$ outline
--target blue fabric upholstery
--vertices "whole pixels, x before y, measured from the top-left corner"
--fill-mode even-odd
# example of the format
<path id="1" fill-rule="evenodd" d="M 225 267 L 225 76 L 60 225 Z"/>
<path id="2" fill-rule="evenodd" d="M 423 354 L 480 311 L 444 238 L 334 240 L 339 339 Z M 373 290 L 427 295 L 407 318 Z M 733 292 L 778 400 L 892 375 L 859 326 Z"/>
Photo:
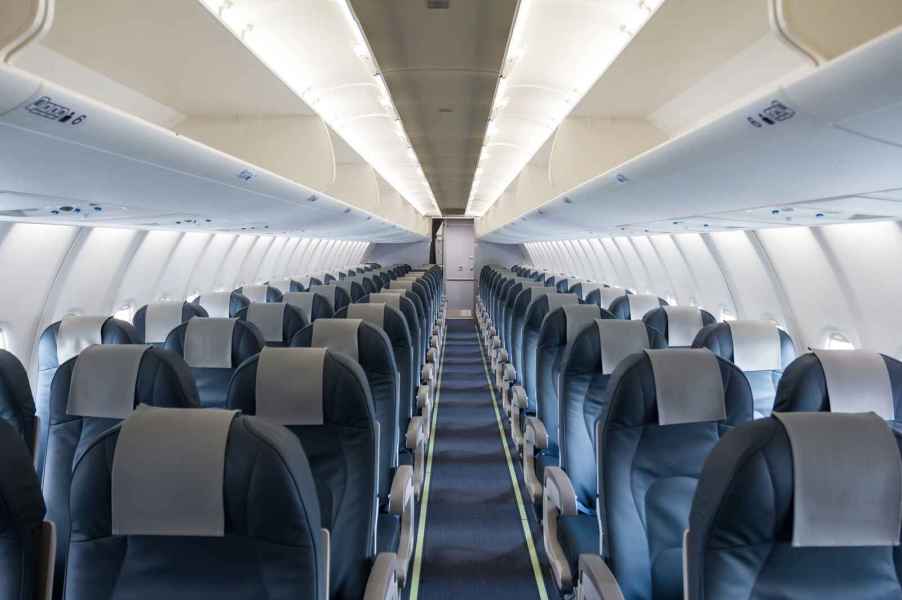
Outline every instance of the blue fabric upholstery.
<path id="1" fill-rule="evenodd" d="M 55 588 L 55 598 L 61 597 L 70 527 L 70 487 L 74 462 L 97 436 L 119 423 L 119 419 L 77 416 L 68 414 L 69 393 L 76 357 L 60 366 L 53 380 L 50 398 L 50 425 L 42 487 L 47 507 L 48 519 L 56 523 L 58 536 Z M 200 406 L 191 371 L 180 357 L 169 351 L 151 347 L 144 354 L 140 362 L 134 395 L 134 406 L 141 404 L 171 408 L 196 408 Z"/>
<path id="2" fill-rule="evenodd" d="M 0 598 L 7 600 L 34 600 L 38 598 L 40 566 L 39 545 L 39 534 L 45 514 L 45 507 L 37 477 L 34 471 L 31 454 L 17 430 L 7 422 L 0 418 L 0 519 Z"/>
<path id="3" fill-rule="evenodd" d="M 322 524 L 331 533 L 331 599 L 336 600 L 357 600 L 362 597 L 376 542 L 376 522 L 377 482 L 380 478 L 377 462 L 379 443 L 376 432 L 376 421 L 366 376 L 360 366 L 345 355 L 327 352 L 323 366 L 323 399 L 323 425 L 288 426 L 288 430 L 300 441 L 309 462 L 319 499 Z M 259 360 L 256 356 L 240 367 L 231 383 L 229 395 L 229 407 L 250 415 L 256 414 L 256 382 Z"/>
<path id="4" fill-rule="evenodd" d="M 806 600 L 843 600 L 849 598 L 885 600 L 902 598 L 902 551 L 899 546 L 823 547 L 793 547 L 792 542 L 794 507 L 794 465 L 790 442 L 783 424 L 774 416 L 740 426 L 724 437 L 709 457 L 702 472 L 691 510 L 687 542 L 688 598 L 692 600 L 711 600 L 723 598 Z M 894 438 L 902 451 L 902 439 L 897 431 Z M 880 469 L 888 466 L 874 463 L 873 468 Z"/>
<path id="5" fill-rule="evenodd" d="M 320 534 L 322 519 L 310 467 L 296 438 L 288 430 L 251 417 L 239 415 L 232 421 L 226 444 L 223 489 L 225 528 L 223 537 L 163 535 L 117 535 L 112 528 L 111 492 L 112 470 L 120 432 L 119 427 L 106 432 L 89 445 L 75 466 L 72 484 L 72 535 L 70 543 L 70 569 L 66 585 L 66 600 L 106 600 L 140 598 L 244 600 L 250 598 L 305 598 L 325 600 L 324 551 Z"/>
<path id="6" fill-rule="evenodd" d="M 0 421 L 5 421 L 16 431 L 28 449 L 29 453 L 33 454 L 36 430 L 35 415 L 36 410 L 26 370 L 16 356 L 5 350 L 0 350 Z"/>
<path id="7" fill-rule="evenodd" d="M 609 386 L 609 404 L 605 420 L 599 425 L 598 454 L 601 458 L 598 471 L 600 523 L 604 532 L 603 553 L 628 600 L 682 600 L 682 535 L 687 526 L 691 503 L 705 460 L 724 434 L 736 426 L 753 418 L 753 400 L 748 383 L 740 370 L 724 359 L 717 358 L 723 385 L 725 420 L 659 426 L 654 373 L 648 354 L 639 352 L 622 361 L 613 374 Z"/>
<path id="8" fill-rule="evenodd" d="M 261 351 L 264 346 L 264 342 L 258 329 L 250 324 L 239 320 L 235 324 L 232 334 L 231 355 L 231 367 L 225 368 L 191 367 L 191 372 L 195 381 L 201 406 L 205 408 L 221 408 L 225 406 L 229 381 L 235 371 L 242 362 Z M 184 358 L 185 354 L 185 336 L 188 323 L 184 323 L 171 332 L 163 347 L 167 350 L 172 351 Z"/>

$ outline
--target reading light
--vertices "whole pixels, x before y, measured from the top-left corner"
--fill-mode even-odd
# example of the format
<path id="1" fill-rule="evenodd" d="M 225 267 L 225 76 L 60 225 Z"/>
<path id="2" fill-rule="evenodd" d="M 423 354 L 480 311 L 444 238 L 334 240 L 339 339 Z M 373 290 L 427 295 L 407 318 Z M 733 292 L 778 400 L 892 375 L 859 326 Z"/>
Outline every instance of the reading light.
<path id="1" fill-rule="evenodd" d="M 520 0 L 494 98 L 479 163 L 484 176 L 476 179 L 471 187 L 466 213 L 471 216 L 482 216 L 498 199 L 581 99 L 604 73 L 665 0 L 606 0 L 602 1 Z M 491 146 L 493 153 L 485 152 Z"/>
<path id="2" fill-rule="evenodd" d="M 377 62 L 348 0 L 199 0 L 220 22 L 339 135 L 421 214 L 440 214 L 429 182 L 419 167 L 419 162 L 401 122 Z"/>

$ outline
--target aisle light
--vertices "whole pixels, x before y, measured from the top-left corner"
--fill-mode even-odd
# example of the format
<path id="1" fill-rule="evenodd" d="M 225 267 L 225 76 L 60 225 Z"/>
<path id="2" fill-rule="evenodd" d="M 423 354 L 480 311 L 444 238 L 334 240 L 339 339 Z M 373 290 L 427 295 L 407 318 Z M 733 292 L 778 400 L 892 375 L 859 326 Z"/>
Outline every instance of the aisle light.
<path id="1" fill-rule="evenodd" d="M 664 0 L 604 0 L 598 1 L 520 0 L 496 89 L 478 165 L 484 175 L 473 180 L 466 211 L 469 216 L 482 216 L 498 199 L 538 151 L 664 2 Z"/>
<path id="2" fill-rule="evenodd" d="M 360 25 L 347 0 L 198 0 L 276 76 L 317 114 L 421 214 L 439 214 L 433 193 L 398 114 L 380 69 Z"/>

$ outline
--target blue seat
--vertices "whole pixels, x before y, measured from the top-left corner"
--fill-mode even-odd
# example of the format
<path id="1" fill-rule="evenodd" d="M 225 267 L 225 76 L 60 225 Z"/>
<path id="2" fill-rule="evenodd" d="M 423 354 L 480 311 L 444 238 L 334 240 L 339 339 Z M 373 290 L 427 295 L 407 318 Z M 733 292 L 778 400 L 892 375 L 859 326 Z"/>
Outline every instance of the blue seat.
<path id="1" fill-rule="evenodd" d="M 274 302 L 260 303 L 254 302 L 237 313 L 238 320 L 253 324 L 259 331 L 266 345 L 275 347 L 286 346 L 293 336 L 308 324 L 304 311 L 296 306 L 283 302 Z"/>
<path id="2" fill-rule="evenodd" d="M 666 301 L 656 296 L 647 294 L 626 294 L 618 297 L 611 301 L 608 309 L 619 319 L 632 320 L 640 320 L 650 311 L 667 305 Z"/>
<path id="3" fill-rule="evenodd" d="M 345 307 L 352 302 L 349 293 L 345 289 L 334 284 L 325 284 L 323 285 L 312 285 L 308 288 L 310 292 L 322 295 L 327 301 L 333 313 Z"/>
<path id="4" fill-rule="evenodd" d="M 693 342 L 693 347 L 707 348 L 717 355 L 736 364 L 745 374 L 749 381 L 755 400 L 755 417 L 769 416 L 772 411 L 777 388 L 784 369 L 794 360 L 796 353 L 792 338 L 772 321 L 754 321 L 738 320 L 708 325 L 700 331 Z"/>
<path id="5" fill-rule="evenodd" d="M 229 396 L 229 408 L 286 426 L 300 441 L 309 461 L 320 502 L 323 527 L 329 530 L 331 541 L 331 599 L 336 600 L 356 600 L 362 597 L 376 549 L 388 549 L 397 556 L 396 572 L 403 581 L 413 546 L 413 524 L 414 496 L 411 467 L 403 465 L 389 484 L 391 496 L 383 506 L 376 488 L 382 485 L 381 455 L 379 436 L 379 426 L 365 374 L 358 363 L 346 354 L 322 348 L 268 348 L 241 366 L 232 381 Z"/>
<path id="6" fill-rule="evenodd" d="M 250 303 L 250 299 L 240 293 L 234 292 L 214 292 L 200 295 L 192 301 L 193 303 L 203 308 L 209 317 L 214 318 L 234 318 L 240 310 L 244 308 Z"/>
<path id="7" fill-rule="evenodd" d="M 54 576 L 53 550 L 55 535 L 52 524 L 44 521 L 45 507 L 37 477 L 33 467 L 32 457 L 19 432 L 7 422 L 0 418 L 0 489 L 0 596 L 6 600 L 34 600 L 46 598 L 47 590 L 52 589 Z"/>
<path id="8" fill-rule="evenodd" d="M 324 296 L 315 292 L 288 292 L 283 295 L 283 301 L 301 310 L 308 324 L 320 318 L 331 318 L 334 312 L 328 299 Z"/>
<path id="9" fill-rule="evenodd" d="M 596 284 L 588 285 L 584 284 L 582 286 L 583 299 L 585 303 L 593 303 L 609 310 L 614 301 L 631 293 L 627 290 L 621 287 L 611 286 L 604 284 Z"/>
<path id="10" fill-rule="evenodd" d="M 621 586 L 624 599 L 682 600 L 683 596 L 682 567 L 682 541 L 695 491 L 705 460 L 721 438 L 738 425 L 753 419 L 753 400 L 747 380 L 735 365 L 702 349 L 662 349 L 636 353 L 621 361 L 607 386 L 607 409 L 597 422 L 595 452 L 597 468 L 596 515 L 580 514 L 574 489 L 561 469 L 547 468 L 544 506 L 545 526 L 557 519 L 552 528 L 558 532 L 563 554 L 552 549 L 549 555 L 556 583 L 566 589 L 575 582 L 573 565 L 583 561 L 581 554 L 600 555 Z"/>
<path id="11" fill-rule="evenodd" d="M 731 598 L 805 600 L 813 598 L 831 600 L 850 598 L 895 599 L 902 597 L 902 551 L 899 546 L 902 497 L 902 438 L 874 413 L 779 413 L 742 426 L 723 438 L 706 461 L 692 506 L 685 541 L 686 599 Z"/>
<path id="12" fill-rule="evenodd" d="M 274 302 L 282 302 L 283 292 L 277 287 L 266 284 L 260 285 L 245 285 L 233 291 L 245 297 L 251 302 L 261 303 Z"/>
<path id="13" fill-rule="evenodd" d="M 282 427 L 233 411 L 142 408 L 121 425 L 102 434 L 88 447 L 75 466 L 72 485 L 72 530 L 66 600 L 112 600 L 120 598 L 216 599 L 277 598 L 327 599 L 328 537 L 322 530 L 324 520 L 310 468 L 298 440 Z"/>
<path id="14" fill-rule="evenodd" d="M 260 351 L 266 345 L 258 328 L 242 320 L 219 318 L 193 319 L 179 326 L 170 333 L 163 347 L 174 352 L 184 359 L 190 368 L 197 387 L 201 408 L 222 408 L 225 404 L 229 380 L 237 367 L 244 361 Z"/>
<path id="15" fill-rule="evenodd" d="M 36 410 L 26 370 L 17 357 L 6 350 L 0 350 L 0 421 L 5 421 L 19 436 L 27 448 L 30 454 L 34 455 L 35 449 L 37 428 L 36 419 Z"/>
<path id="16" fill-rule="evenodd" d="M 133 318 L 133 323 L 138 335 L 138 342 L 147 344 L 162 345 L 172 330 L 182 323 L 196 317 L 208 317 L 207 312 L 200 305 L 188 302 L 159 302 L 145 305 L 137 310 Z"/>
<path id="17" fill-rule="evenodd" d="M 91 444 L 96 437 L 130 415 L 139 404 L 179 408 L 195 408 L 199 406 L 197 392 L 188 367 L 176 354 L 148 345 L 95 345 L 87 348 L 77 357 L 68 360 L 59 367 L 52 383 L 50 425 L 42 487 L 47 507 L 47 517 L 56 524 L 60 542 L 57 547 L 55 598 L 61 598 L 70 530 L 70 488 L 75 461 Z"/>
<path id="18" fill-rule="evenodd" d="M 39 478 L 43 473 L 47 440 L 49 434 L 51 407 L 51 385 L 59 366 L 75 356 L 85 348 L 94 344 L 133 344 L 138 342 L 139 336 L 133 325 L 127 322 L 110 317 L 100 316 L 78 316 L 65 318 L 50 325 L 44 330 L 39 341 L 38 373 L 35 398 L 38 433 L 36 437 L 35 463 Z"/>
<path id="19" fill-rule="evenodd" d="M 667 341 L 670 347 L 691 347 L 696 336 L 703 327 L 717 323 L 716 318 L 706 310 L 691 306 L 664 306 L 648 311 L 642 318 L 646 324 L 660 332 Z"/>
<path id="20" fill-rule="evenodd" d="M 267 281 L 266 285 L 275 288 L 284 295 L 285 294 L 291 292 L 302 292 L 306 291 L 306 287 L 303 282 L 293 278 L 283 278 Z"/>

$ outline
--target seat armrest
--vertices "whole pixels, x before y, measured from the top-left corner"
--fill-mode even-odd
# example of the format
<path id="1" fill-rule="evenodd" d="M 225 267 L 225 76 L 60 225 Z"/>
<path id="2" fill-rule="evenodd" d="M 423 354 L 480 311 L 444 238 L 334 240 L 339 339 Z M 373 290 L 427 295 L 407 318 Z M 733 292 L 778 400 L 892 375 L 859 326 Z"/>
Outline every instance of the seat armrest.
<path id="1" fill-rule="evenodd" d="M 413 468 L 409 465 L 401 465 L 396 471 L 393 479 L 389 497 L 388 509 L 390 513 L 401 517 L 401 530 L 398 550 L 396 558 L 397 574 L 400 587 L 403 588 L 407 578 L 408 571 L 414 548 L 415 504 L 415 495 L 413 479 Z"/>
<path id="2" fill-rule="evenodd" d="M 579 581 L 577 595 L 577 600 L 624 600 L 624 596 L 616 579 L 600 555 L 592 554 L 582 554 L 579 558 Z"/>
<path id="3" fill-rule="evenodd" d="M 521 385 L 514 385 L 511 389 L 511 409 L 510 416 L 511 436 L 514 443 L 518 450 L 522 449 L 523 441 L 522 416 L 528 408 L 528 400 L 525 388 Z"/>
<path id="4" fill-rule="evenodd" d="M 430 438 L 433 401 L 431 390 L 428 384 L 422 384 L 418 386 L 417 395 L 417 406 L 424 421 L 424 431 L 426 439 Z"/>
<path id="5" fill-rule="evenodd" d="M 426 384 L 430 386 L 430 389 L 434 385 L 435 379 L 435 368 L 434 363 L 426 363 L 423 367 L 421 373 L 421 383 Z"/>
<path id="6" fill-rule="evenodd" d="M 426 353 L 426 363 L 437 364 L 438 360 L 437 350 L 431 347 Z"/>
<path id="7" fill-rule="evenodd" d="M 570 589 L 573 584 L 573 574 L 558 535 L 558 519 L 560 515 L 570 516 L 578 514 L 575 491 L 566 473 L 560 467 L 546 467 L 544 475 L 544 488 L 542 509 L 543 529 L 543 542 L 555 583 L 560 590 L 565 591 Z"/>
<path id="8" fill-rule="evenodd" d="M 514 385 L 512 388 L 512 403 L 516 405 L 521 411 L 525 411 L 528 406 L 528 398 L 525 389 L 522 385 Z"/>
<path id="9" fill-rule="evenodd" d="M 322 546 L 324 550 L 323 563 L 323 569 L 324 575 L 323 579 L 324 589 L 323 598 L 328 598 L 330 591 L 331 556 L 331 534 L 328 529 L 322 528 L 321 531 L 321 536 Z"/>
<path id="10" fill-rule="evenodd" d="M 509 355 L 507 351 L 507 350 L 503 349 L 503 348 L 499 350 L 498 361 L 505 364 L 509 362 Z"/>
<path id="11" fill-rule="evenodd" d="M 405 436 L 405 447 L 412 452 L 414 457 L 413 472 L 413 482 L 415 494 L 418 498 L 423 485 L 425 470 L 425 453 L 427 435 L 425 429 L 426 419 L 421 416 L 415 416 L 410 419 Z"/>
<path id="12" fill-rule="evenodd" d="M 378 555 L 372 567 L 368 578 L 363 600 L 399 600 L 400 592 L 397 571 L 397 555 L 385 552 Z"/>
<path id="13" fill-rule="evenodd" d="M 524 435 L 524 445 L 522 454 L 524 481 L 531 500 L 536 503 L 542 496 L 543 490 L 543 477 L 536 474 L 535 459 L 537 451 L 546 449 L 548 445 L 548 435 L 543 423 L 538 417 L 528 416 L 526 420 L 526 425 Z"/>

